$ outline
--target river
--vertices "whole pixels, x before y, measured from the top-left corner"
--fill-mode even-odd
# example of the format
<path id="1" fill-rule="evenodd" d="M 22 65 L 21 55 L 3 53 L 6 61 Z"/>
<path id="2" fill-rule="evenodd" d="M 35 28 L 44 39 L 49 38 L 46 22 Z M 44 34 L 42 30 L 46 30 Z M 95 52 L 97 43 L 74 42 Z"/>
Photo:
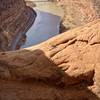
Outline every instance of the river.
<path id="1" fill-rule="evenodd" d="M 36 20 L 35 21 L 31 28 L 27 31 L 26 36 L 27 37 L 26 40 L 25 44 L 21 46 L 21 48 L 25 48 L 33 45 L 38 44 L 46 40 L 47 40 L 52 37 L 59 34 L 59 30 L 61 19 L 63 16 L 64 15 L 63 10 L 62 8 L 56 5 L 57 4 L 53 2 L 49 2 L 48 0 L 30 0 L 31 4 L 33 2 L 35 2 L 36 6 L 37 7 L 33 7 L 35 10 L 37 14 Z"/>

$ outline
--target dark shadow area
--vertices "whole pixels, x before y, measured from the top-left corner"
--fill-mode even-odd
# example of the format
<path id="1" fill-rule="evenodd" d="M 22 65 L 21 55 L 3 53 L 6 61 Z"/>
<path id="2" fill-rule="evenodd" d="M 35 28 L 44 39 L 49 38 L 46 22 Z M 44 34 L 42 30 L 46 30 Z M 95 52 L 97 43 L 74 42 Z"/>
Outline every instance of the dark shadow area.
<path id="1" fill-rule="evenodd" d="M 0 67 L 4 67 L 3 72 L 0 71 L 0 76 L 4 76 L 3 78 L 1 77 L 2 80 L 0 80 L 0 100 L 18 100 L 21 96 L 22 100 L 100 100 L 100 98 L 96 96 L 93 92 L 88 89 L 88 85 L 89 86 L 93 85 L 93 81 L 89 82 L 88 81 L 85 77 L 85 80 L 83 77 L 79 82 L 75 83 L 72 82 L 75 81 L 72 77 L 68 75 L 61 69 L 49 58 L 48 58 L 42 50 L 37 49 L 33 51 L 28 50 L 24 50 L 16 51 L 17 52 L 17 57 L 15 52 L 14 52 L 7 54 L 8 55 L 12 57 L 12 61 L 7 62 L 3 60 L 2 62 L 0 59 Z M 10 80 L 5 80 L 5 76 L 6 74 L 5 67 L 8 67 L 10 70 L 11 76 Z M 15 95 L 12 94 L 12 90 L 14 94 L 18 94 L 16 98 L 18 99 L 6 99 L 7 96 L 13 98 Z M 6 54 L 7 53 L 2 53 L 3 56 L 6 56 Z M 5 93 L 6 97 L 2 97 Z M 40 99 L 41 96 L 43 96 L 43 97 Z M 68 80 L 67 82 L 64 80 Z M 18 92 L 23 91 L 20 93 Z M 43 98 L 45 98 L 46 99 L 42 99 Z M 64 79 L 67 78 L 69 79 Z M 26 97 L 25 94 L 27 95 Z M 68 81 L 68 85 L 67 83 Z M 27 94 L 25 93 L 29 93 Z M 24 99 L 24 95 L 25 97 Z M 32 99 L 29 99 L 30 98 Z M 58 99 L 55 99 L 56 98 Z"/>

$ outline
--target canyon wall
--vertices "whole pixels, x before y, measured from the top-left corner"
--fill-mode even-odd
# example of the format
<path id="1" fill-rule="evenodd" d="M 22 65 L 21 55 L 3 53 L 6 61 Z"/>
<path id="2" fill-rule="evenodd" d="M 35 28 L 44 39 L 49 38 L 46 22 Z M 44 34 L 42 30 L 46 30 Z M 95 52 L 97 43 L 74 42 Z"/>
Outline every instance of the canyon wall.
<path id="1" fill-rule="evenodd" d="M 79 26 L 83 25 L 96 19 L 100 17 L 98 16 L 100 13 L 100 0 L 57 0 L 62 7 L 64 8 L 65 14 L 62 24 L 62 31 L 65 31 L 76 27 Z"/>
<path id="2" fill-rule="evenodd" d="M 0 3 L 0 50 L 2 51 L 9 50 L 11 47 L 12 43 L 13 43 L 16 36 L 18 36 L 18 34 L 22 33 L 24 34 L 29 28 L 33 23 L 35 18 L 35 12 L 29 7 L 27 7 L 24 0 L 1 0 Z"/>

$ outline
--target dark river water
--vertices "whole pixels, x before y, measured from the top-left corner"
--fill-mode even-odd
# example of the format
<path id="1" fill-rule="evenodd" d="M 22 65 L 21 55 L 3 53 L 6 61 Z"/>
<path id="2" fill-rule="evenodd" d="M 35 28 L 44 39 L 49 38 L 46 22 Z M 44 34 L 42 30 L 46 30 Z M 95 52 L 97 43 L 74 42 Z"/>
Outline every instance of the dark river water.
<path id="1" fill-rule="evenodd" d="M 29 47 L 33 45 L 38 44 L 46 40 L 47 40 L 52 37 L 58 34 L 59 34 L 59 30 L 61 19 L 63 16 L 63 10 L 58 6 L 54 3 L 50 2 L 42 2 L 44 1 L 40 2 L 37 2 L 37 0 L 34 1 L 36 1 L 35 4 L 36 2 L 36 7 L 34 8 L 37 14 L 36 20 L 35 21 L 31 28 L 27 31 L 26 36 L 27 37 L 25 42 L 24 45 L 21 46 L 21 48 L 24 48 Z M 32 0 L 31 1 L 32 3 Z"/>

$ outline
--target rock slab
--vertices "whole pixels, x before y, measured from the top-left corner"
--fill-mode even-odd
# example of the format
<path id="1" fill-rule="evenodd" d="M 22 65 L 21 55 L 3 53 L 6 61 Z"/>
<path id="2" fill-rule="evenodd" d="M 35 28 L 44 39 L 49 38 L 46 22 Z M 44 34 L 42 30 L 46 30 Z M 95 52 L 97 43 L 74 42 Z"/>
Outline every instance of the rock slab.
<path id="1" fill-rule="evenodd" d="M 100 19 L 99 19 L 85 25 L 74 29 L 54 37 L 38 45 L 28 48 L 16 51 L 10 52 L 1 52 L 0 55 L 0 100 L 100 100 L 100 69 Z"/>

